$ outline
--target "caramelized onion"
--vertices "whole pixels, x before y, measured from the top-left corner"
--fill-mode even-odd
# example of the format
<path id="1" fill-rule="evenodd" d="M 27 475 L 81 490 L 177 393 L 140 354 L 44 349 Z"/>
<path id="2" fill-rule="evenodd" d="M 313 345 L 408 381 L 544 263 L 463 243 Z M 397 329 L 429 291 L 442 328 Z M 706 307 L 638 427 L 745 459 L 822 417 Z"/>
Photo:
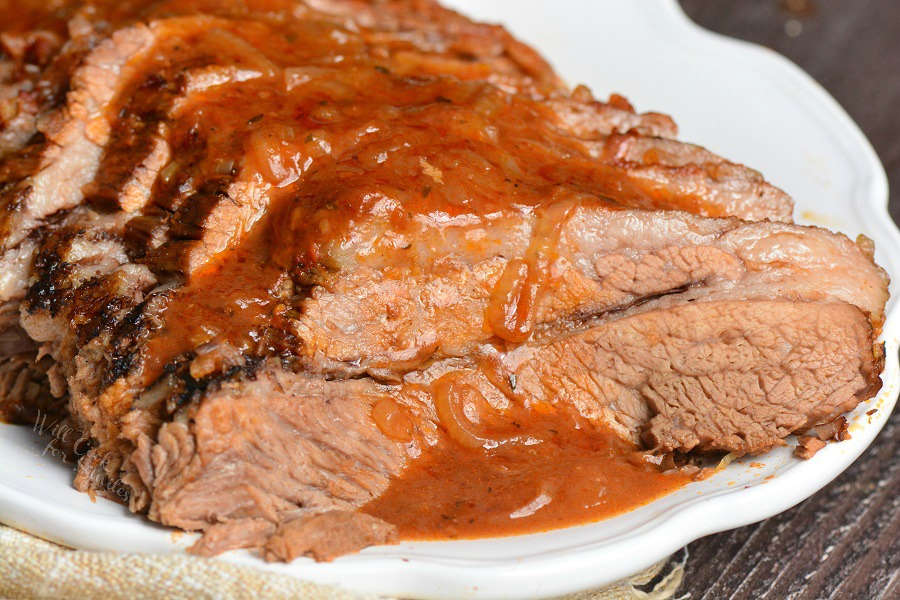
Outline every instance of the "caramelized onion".
<path id="1" fill-rule="evenodd" d="M 459 374 L 448 374 L 433 383 L 433 395 L 435 406 L 440 422 L 451 439 L 467 448 L 483 448 L 488 449 L 519 440 L 516 432 L 510 432 L 506 435 L 499 431 L 485 431 L 480 414 L 486 410 L 492 410 L 488 402 L 477 388 L 460 380 Z"/>
<path id="2" fill-rule="evenodd" d="M 407 412 L 404 408 L 391 398 L 385 397 L 377 401 L 372 408 L 372 417 L 380 431 L 390 438 L 402 442 L 410 442 L 413 438 L 413 423 Z"/>
<path id="3" fill-rule="evenodd" d="M 525 261 L 518 259 L 509 262 L 500 278 L 494 286 L 486 313 L 487 322 L 494 334 L 507 341 L 520 342 L 527 340 L 532 329 L 532 311 L 537 289 L 529 280 L 529 265 Z"/>

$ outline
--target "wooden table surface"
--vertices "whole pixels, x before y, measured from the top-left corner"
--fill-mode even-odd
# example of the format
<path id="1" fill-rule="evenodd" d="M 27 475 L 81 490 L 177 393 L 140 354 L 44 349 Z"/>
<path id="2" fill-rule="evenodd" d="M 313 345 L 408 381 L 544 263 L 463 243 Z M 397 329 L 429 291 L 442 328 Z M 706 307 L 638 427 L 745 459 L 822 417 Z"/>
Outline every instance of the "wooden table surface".
<path id="1" fill-rule="evenodd" d="M 900 412 L 895 411 L 888 424 L 865 454 L 829 486 L 795 508 L 761 523 L 704 538 L 689 545 L 685 581 L 678 594 L 690 593 L 691 600 L 746 599 L 900 599 Z M 791 59 L 809 73 L 835 97 L 866 133 L 884 163 L 891 184 L 890 211 L 895 221 L 900 223 L 900 0 L 680 0 L 689 16 L 708 29 L 768 46 Z"/>

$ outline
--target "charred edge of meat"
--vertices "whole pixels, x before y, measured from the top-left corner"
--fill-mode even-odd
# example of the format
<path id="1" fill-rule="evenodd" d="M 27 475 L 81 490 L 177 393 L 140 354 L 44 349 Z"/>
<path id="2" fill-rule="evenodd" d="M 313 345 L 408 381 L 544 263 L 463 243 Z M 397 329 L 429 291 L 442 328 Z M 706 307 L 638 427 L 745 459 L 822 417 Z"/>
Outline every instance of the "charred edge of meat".
<path id="1" fill-rule="evenodd" d="M 30 184 L 15 192 L 9 200 L 6 206 L 6 211 L 10 214 L 18 213 L 23 210 L 26 202 L 30 196 L 33 188 Z M 14 182 L 11 187 L 15 185 Z"/>
<path id="2" fill-rule="evenodd" d="M 105 282 L 103 278 L 95 278 L 88 281 L 78 289 L 78 312 L 89 316 L 86 321 L 76 326 L 76 333 L 79 344 L 83 345 L 105 332 L 113 331 L 118 323 L 118 317 L 123 309 L 127 308 L 128 300 L 117 295 L 108 293 L 103 287 Z M 88 303 L 83 302 L 87 299 Z"/>
<path id="3" fill-rule="evenodd" d="M 174 97 L 183 92 L 184 82 L 171 82 L 158 73 L 150 73 L 139 86 L 128 104 L 121 107 L 111 127 L 112 136 L 101 158 L 97 177 L 85 190 L 85 202 L 103 210 L 114 211 L 120 209 L 120 195 L 124 184 L 146 156 L 150 153 L 158 126 L 169 118 L 165 107 L 170 106 Z M 153 181 L 153 188 L 159 182 Z"/>
<path id="4" fill-rule="evenodd" d="M 49 312 L 52 316 L 56 317 L 60 309 L 68 300 L 71 294 L 61 283 L 72 273 L 75 265 L 61 261 L 55 253 L 48 254 L 42 253 L 36 259 L 37 270 L 41 273 L 38 279 L 28 290 L 25 297 L 25 306 L 29 313 L 34 313 L 41 310 Z"/>
<path id="5" fill-rule="evenodd" d="M 119 321 L 113 333 L 111 346 L 112 350 L 109 357 L 109 367 L 103 374 L 102 383 L 103 387 L 110 385 L 117 379 L 127 376 L 137 364 L 139 354 L 136 343 L 139 336 L 147 331 L 147 318 L 146 311 L 149 299 L 130 309 Z"/>
<path id="6" fill-rule="evenodd" d="M 40 310 L 49 312 L 51 316 L 56 317 L 62 308 L 71 302 L 76 292 L 68 282 L 68 278 L 77 272 L 77 265 L 65 261 L 62 257 L 74 241 L 83 236 L 92 241 L 117 241 L 118 237 L 105 230 L 87 230 L 78 228 L 55 230 L 34 259 L 33 269 L 38 275 L 38 279 L 26 290 L 25 301 L 26 308 L 31 315 Z M 87 281 L 78 290 L 78 297 L 82 296 L 81 290 L 89 291 L 92 285 L 97 285 L 96 281 Z M 94 336 L 89 334 L 89 327 L 81 337 L 88 340 Z M 35 234 L 43 237 L 43 232 L 39 231 Z M 108 319 L 103 325 L 109 326 Z"/>
<path id="7" fill-rule="evenodd" d="M 180 170 L 174 173 L 172 179 L 167 183 L 158 179 L 155 186 L 168 188 L 164 194 L 155 188 L 152 201 L 154 206 L 166 212 L 162 214 L 172 215 L 189 203 L 194 196 L 210 196 L 221 192 L 227 196 L 226 190 L 234 178 L 230 176 L 220 176 L 207 179 L 198 185 L 190 181 L 191 162 L 180 165 Z M 193 156 L 202 154 L 206 146 L 206 141 L 197 130 L 192 128 L 188 133 L 187 139 L 180 144 L 175 144 L 173 148 L 173 156 Z"/>
<path id="8" fill-rule="evenodd" d="M 9 155 L 0 161 L 0 193 L 5 193 L 22 182 L 22 180 L 33 174 L 37 169 L 41 154 L 48 142 L 46 136 L 43 132 L 36 132 L 29 139 L 24 147 L 16 153 Z M 19 192 L 20 198 L 29 195 L 32 186 L 27 186 Z M 21 199 L 18 206 L 21 207 Z"/>
<path id="9" fill-rule="evenodd" d="M 90 448 L 80 454 L 77 473 L 73 483 L 75 489 L 87 493 L 93 498 L 95 494 L 99 495 L 107 499 L 127 506 L 133 493 L 133 489 L 120 478 L 121 470 L 126 453 L 96 446 L 91 442 Z"/>
<path id="10" fill-rule="evenodd" d="M 165 184 L 157 180 L 154 185 L 153 206 L 142 215 L 134 218 L 125 227 L 125 239 L 127 252 L 133 260 L 149 265 L 156 273 L 180 273 L 184 271 L 180 253 L 185 242 L 201 241 L 207 230 L 204 222 L 219 204 L 233 201 L 228 192 L 228 186 L 232 183 L 233 177 L 216 177 L 203 182 L 195 191 L 185 187 L 184 182 L 175 181 Z M 158 187 L 164 185 L 174 186 L 172 193 L 158 193 Z"/>
<path id="11" fill-rule="evenodd" d="M 138 401 L 143 409 L 154 410 L 162 417 L 170 417 L 193 402 L 199 401 L 205 394 L 217 390 L 226 382 L 237 380 L 254 380 L 265 359 L 257 356 L 246 356 L 242 364 L 229 367 L 222 371 L 197 379 L 190 374 L 190 364 L 197 354 L 193 352 L 188 352 L 175 358 L 164 366 L 162 375 L 146 388 L 145 394 Z"/>

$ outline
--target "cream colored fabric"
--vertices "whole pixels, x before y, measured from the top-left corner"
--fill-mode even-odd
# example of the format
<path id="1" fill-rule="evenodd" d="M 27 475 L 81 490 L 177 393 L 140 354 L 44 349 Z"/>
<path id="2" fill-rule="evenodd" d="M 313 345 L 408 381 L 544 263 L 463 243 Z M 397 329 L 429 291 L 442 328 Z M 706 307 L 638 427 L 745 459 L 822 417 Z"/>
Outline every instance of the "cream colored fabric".
<path id="1" fill-rule="evenodd" d="M 247 599 L 360 600 L 375 597 L 356 594 L 339 588 L 319 585 L 213 559 L 205 559 L 187 555 L 149 555 L 78 551 L 67 549 L 0 524 L 0 598 L 13 600 L 26 599 L 140 600 L 171 599 Z M 662 561 L 642 573 L 603 589 L 580 593 L 567 597 L 572 600 L 665 600 L 673 597 L 682 579 L 684 561 Z"/>

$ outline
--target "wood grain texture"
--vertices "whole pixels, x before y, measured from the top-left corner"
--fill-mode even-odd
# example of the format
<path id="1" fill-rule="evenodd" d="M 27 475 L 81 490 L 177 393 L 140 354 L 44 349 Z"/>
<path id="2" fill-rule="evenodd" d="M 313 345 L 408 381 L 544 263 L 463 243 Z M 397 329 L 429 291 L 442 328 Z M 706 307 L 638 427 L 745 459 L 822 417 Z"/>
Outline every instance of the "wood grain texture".
<path id="1" fill-rule="evenodd" d="M 900 411 L 895 413 L 871 448 L 837 480 L 795 508 L 763 522 L 699 540 L 688 547 L 690 553 L 681 594 L 689 593 L 692 600 L 747 599 L 900 599 Z M 890 212 L 895 221 L 900 221 L 900 3 L 895 0 L 756 0 L 744 2 L 723 2 L 719 0 L 680 0 L 688 15 L 701 25 L 717 32 L 763 44 L 785 55 L 817 79 L 846 109 L 868 136 L 885 165 L 891 184 Z"/>

